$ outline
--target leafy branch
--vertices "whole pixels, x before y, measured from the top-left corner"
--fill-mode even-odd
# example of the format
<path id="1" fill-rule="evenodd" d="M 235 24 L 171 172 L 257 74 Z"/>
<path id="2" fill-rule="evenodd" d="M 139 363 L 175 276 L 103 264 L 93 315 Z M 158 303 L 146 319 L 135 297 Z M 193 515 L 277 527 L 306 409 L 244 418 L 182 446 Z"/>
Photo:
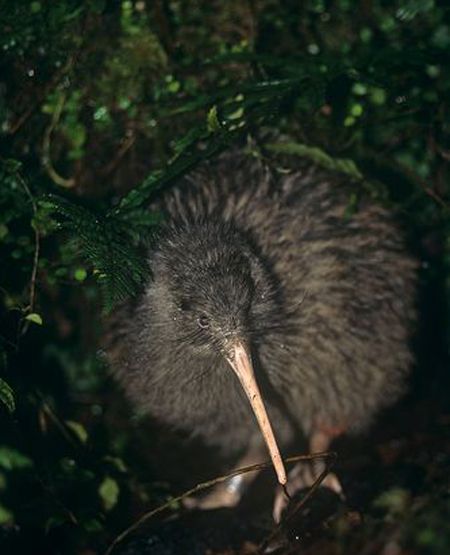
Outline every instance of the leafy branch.
<path id="1" fill-rule="evenodd" d="M 72 238 L 77 242 L 80 251 L 93 267 L 93 272 L 102 291 L 106 310 L 110 309 L 116 303 L 124 299 L 131 293 L 135 292 L 142 286 L 148 275 L 148 270 L 145 260 L 136 244 L 133 230 L 126 223 L 108 213 L 95 212 L 78 204 L 56 195 L 49 195 L 40 200 L 41 205 L 53 211 L 61 228 L 69 231 Z"/>

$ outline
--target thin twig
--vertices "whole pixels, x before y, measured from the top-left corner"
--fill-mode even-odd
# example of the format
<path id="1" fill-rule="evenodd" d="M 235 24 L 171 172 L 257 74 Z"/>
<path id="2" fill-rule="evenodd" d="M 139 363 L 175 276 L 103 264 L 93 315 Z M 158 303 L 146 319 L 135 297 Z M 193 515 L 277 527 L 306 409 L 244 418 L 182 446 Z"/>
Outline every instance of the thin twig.
<path id="1" fill-rule="evenodd" d="M 46 484 L 40 476 L 36 475 L 38 481 L 45 492 L 52 498 L 55 503 L 67 516 L 69 521 L 75 526 L 79 526 L 79 522 L 75 515 L 58 497 L 50 486 Z"/>
<path id="2" fill-rule="evenodd" d="M 67 429 L 67 427 L 61 419 L 44 398 L 41 393 L 37 392 L 37 394 L 40 399 L 44 413 L 46 414 L 66 440 L 73 448 L 77 448 L 78 444 L 72 437 Z"/>
<path id="3" fill-rule="evenodd" d="M 117 167 L 122 159 L 129 150 L 134 144 L 136 140 L 136 137 L 133 130 L 130 130 L 130 133 L 126 135 L 120 147 L 117 151 L 112 161 L 108 163 L 106 167 L 102 169 L 100 173 L 105 177 L 109 176 Z"/>
<path id="4" fill-rule="evenodd" d="M 66 96 L 63 92 L 60 97 L 58 102 L 52 115 L 51 121 L 44 133 L 43 143 L 42 150 L 43 148 L 42 163 L 51 179 L 59 186 L 66 188 L 72 188 L 75 184 L 75 180 L 72 178 L 64 178 L 54 168 L 51 158 L 51 139 L 53 132 L 58 124 L 63 110 L 66 98 Z"/>
<path id="5" fill-rule="evenodd" d="M 36 292 L 36 284 L 40 251 L 40 235 L 36 225 L 32 225 L 34 233 L 35 247 L 34 246 L 33 262 L 29 287 L 30 291 L 29 296 L 29 303 L 25 310 L 29 313 L 34 311 Z M 18 180 L 29 198 L 31 204 L 34 218 L 37 214 L 37 206 L 33 196 L 27 184 L 20 174 L 16 174 Z M 30 322 L 26 320 L 20 331 L 20 335 L 23 335 L 27 332 Z"/>
<path id="6" fill-rule="evenodd" d="M 300 510 L 314 494 L 330 471 L 331 468 L 336 460 L 337 456 L 334 452 L 327 453 L 328 461 L 324 470 L 316 479 L 308 491 L 295 505 L 288 513 L 276 526 L 266 538 L 262 541 L 258 547 L 258 551 L 264 552 L 271 541 L 273 541 L 279 533 L 282 527 L 285 527 L 297 515 Z"/>
<path id="7" fill-rule="evenodd" d="M 252 465 L 235 470 L 229 473 L 201 483 L 180 495 L 171 499 L 154 509 L 145 513 L 135 522 L 116 537 L 110 545 L 104 555 L 110 555 L 119 543 L 120 543 L 127 537 L 155 515 L 160 513 L 174 504 L 181 501 L 185 498 L 218 484 L 222 483 L 235 476 L 254 471 L 266 469 L 273 466 L 271 461 Z M 301 461 L 308 461 L 320 458 L 326 458 L 333 457 L 333 462 L 337 455 L 333 452 L 321 452 L 312 454 L 294 456 L 283 459 L 284 463 L 291 463 Z M 328 464 L 326 470 L 322 473 L 313 485 L 310 491 L 311 493 L 306 495 L 302 504 L 312 495 L 328 472 Z M 297 506 L 294 511 L 297 512 Z"/>
<path id="8" fill-rule="evenodd" d="M 422 178 L 404 164 L 397 161 L 391 161 L 391 165 L 394 169 L 397 168 L 410 180 L 415 183 L 430 197 L 438 204 L 443 208 L 447 210 L 449 209 L 448 203 L 428 184 L 426 180 Z"/>

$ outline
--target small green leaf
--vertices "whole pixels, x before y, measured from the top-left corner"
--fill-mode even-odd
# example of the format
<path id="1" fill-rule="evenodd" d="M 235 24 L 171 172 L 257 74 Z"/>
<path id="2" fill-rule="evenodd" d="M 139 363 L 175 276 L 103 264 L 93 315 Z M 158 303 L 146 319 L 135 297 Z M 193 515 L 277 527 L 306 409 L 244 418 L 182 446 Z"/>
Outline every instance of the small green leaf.
<path id="1" fill-rule="evenodd" d="M 7 236 L 9 232 L 9 231 L 8 227 L 4 224 L 0 224 L 0 240 Z"/>
<path id="2" fill-rule="evenodd" d="M 208 111 L 207 118 L 207 128 L 210 133 L 214 133 L 219 131 L 221 129 L 221 125 L 219 121 L 218 116 L 217 106 L 215 105 Z"/>
<path id="3" fill-rule="evenodd" d="M 87 271 L 83 268 L 77 268 L 74 273 L 74 277 L 77 281 L 81 282 L 85 280 L 87 276 Z"/>
<path id="4" fill-rule="evenodd" d="M 45 524 L 45 532 L 48 534 L 51 530 L 64 524 L 67 522 L 67 518 L 63 515 L 57 514 L 50 517 Z"/>
<path id="5" fill-rule="evenodd" d="M 371 92 L 370 97 L 372 103 L 379 106 L 384 105 L 386 102 L 387 97 L 386 92 L 383 88 L 374 87 Z"/>
<path id="6" fill-rule="evenodd" d="M 38 325 L 42 325 L 43 323 L 42 317 L 37 313 L 29 313 L 25 318 L 25 320 L 32 322 Z"/>
<path id="7" fill-rule="evenodd" d="M 32 460 L 15 449 L 7 446 L 0 446 L 0 468 L 7 470 L 11 470 L 29 468 L 33 466 Z"/>
<path id="8" fill-rule="evenodd" d="M 115 468 L 121 472 L 127 472 L 127 468 L 124 462 L 121 458 L 108 455 L 104 457 L 104 461 L 109 463 L 115 467 Z"/>
<path id="9" fill-rule="evenodd" d="M 354 84 L 352 88 L 353 93 L 358 96 L 363 96 L 367 94 L 367 86 L 363 83 L 358 82 Z"/>
<path id="10" fill-rule="evenodd" d="M 350 127 L 355 124 L 356 119 L 352 116 L 347 116 L 344 120 L 343 124 L 344 124 L 345 127 Z"/>
<path id="11" fill-rule="evenodd" d="M 244 108 L 242 107 L 238 107 L 237 109 L 227 115 L 227 119 L 230 120 L 237 120 L 243 117 L 244 113 Z"/>
<path id="12" fill-rule="evenodd" d="M 354 117 L 358 117 L 362 115 L 363 113 L 363 106 L 360 104 L 354 104 L 351 108 L 351 115 Z"/>
<path id="13" fill-rule="evenodd" d="M 119 487 L 116 481 L 112 477 L 106 476 L 102 482 L 99 487 L 98 492 L 102 500 L 103 506 L 106 511 L 110 511 L 116 504 L 118 500 L 119 492 Z"/>
<path id="14" fill-rule="evenodd" d="M 65 422 L 67 426 L 77 437 L 80 441 L 80 442 L 84 444 L 86 443 L 88 438 L 88 434 L 84 426 L 78 422 L 70 420 L 66 420 Z"/>
<path id="15" fill-rule="evenodd" d="M 94 120 L 99 121 L 104 120 L 108 115 L 108 111 L 107 107 L 102 106 L 98 108 L 97 108 L 93 116 Z"/>
<path id="16" fill-rule="evenodd" d="M 0 525 L 4 525 L 12 522 L 14 517 L 12 512 L 5 507 L 1 504 L 0 505 Z"/>
<path id="17" fill-rule="evenodd" d="M 378 497 L 377 497 L 373 503 L 376 508 L 380 508 L 385 510 L 389 513 L 398 515 L 404 513 L 411 504 L 411 496 L 410 492 L 404 489 L 397 487 L 398 488 L 393 488 L 384 492 Z"/>
<path id="18" fill-rule="evenodd" d="M 172 93 L 177 93 L 180 89 L 181 86 L 179 81 L 174 80 L 170 82 L 167 87 L 167 90 Z"/>
<path id="19" fill-rule="evenodd" d="M 5 381 L 0 378 L 0 400 L 6 407 L 11 414 L 15 409 L 15 404 L 14 393 L 12 389 Z"/>
<path id="20" fill-rule="evenodd" d="M 86 532 L 91 533 L 98 533 L 102 531 L 103 529 L 102 523 L 97 519 L 95 518 L 88 518 L 90 519 L 82 520 L 81 523 L 82 527 L 84 528 Z"/>

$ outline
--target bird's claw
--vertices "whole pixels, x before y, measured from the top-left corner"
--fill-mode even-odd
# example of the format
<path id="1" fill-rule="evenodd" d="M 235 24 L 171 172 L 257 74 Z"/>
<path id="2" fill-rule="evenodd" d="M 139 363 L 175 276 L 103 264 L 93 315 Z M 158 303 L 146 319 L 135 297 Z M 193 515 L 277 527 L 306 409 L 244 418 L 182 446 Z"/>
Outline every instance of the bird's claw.
<path id="1" fill-rule="evenodd" d="M 289 474 L 287 483 L 285 487 L 286 491 L 280 487 L 276 491 L 272 514 L 275 522 L 279 524 L 283 513 L 289 505 L 289 500 L 288 495 L 291 498 L 302 489 L 309 488 L 313 485 L 324 470 L 325 466 L 323 462 L 313 461 L 310 463 L 298 463 Z M 322 481 L 320 486 L 327 487 L 338 495 L 341 499 L 345 499 L 342 486 L 338 478 L 335 474 L 330 472 L 326 476 Z"/>

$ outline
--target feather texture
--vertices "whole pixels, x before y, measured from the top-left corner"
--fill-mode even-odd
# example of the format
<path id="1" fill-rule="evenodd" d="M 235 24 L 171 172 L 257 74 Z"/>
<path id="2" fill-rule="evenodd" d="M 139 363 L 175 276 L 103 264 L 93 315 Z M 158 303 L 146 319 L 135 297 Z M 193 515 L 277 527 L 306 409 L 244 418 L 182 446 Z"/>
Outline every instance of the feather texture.
<path id="1" fill-rule="evenodd" d="M 153 275 L 142 295 L 116 312 L 109 324 L 107 343 L 112 367 L 131 400 L 153 416 L 169 424 L 195 433 L 229 453 L 244 447 L 259 430 L 245 395 L 222 354 L 228 335 L 243 337 L 251 347 L 255 370 L 275 433 L 282 445 L 290 440 L 296 427 L 308 435 L 316 426 L 339 427 L 354 431 L 367 426 L 378 411 L 393 402 L 402 394 L 412 358 L 409 342 L 415 314 L 416 261 L 408 254 L 400 227 L 388 210 L 363 197 L 354 215 L 348 216 L 349 197 L 354 188 L 348 176 L 324 170 L 305 160 L 288 173 L 274 176 L 262 161 L 235 150 L 201 166 L 164 195 L 157 203 L 168 220 L 148 257 Z M 208 330 L 202 329 L 201 318 L 208 323 Z"/>

